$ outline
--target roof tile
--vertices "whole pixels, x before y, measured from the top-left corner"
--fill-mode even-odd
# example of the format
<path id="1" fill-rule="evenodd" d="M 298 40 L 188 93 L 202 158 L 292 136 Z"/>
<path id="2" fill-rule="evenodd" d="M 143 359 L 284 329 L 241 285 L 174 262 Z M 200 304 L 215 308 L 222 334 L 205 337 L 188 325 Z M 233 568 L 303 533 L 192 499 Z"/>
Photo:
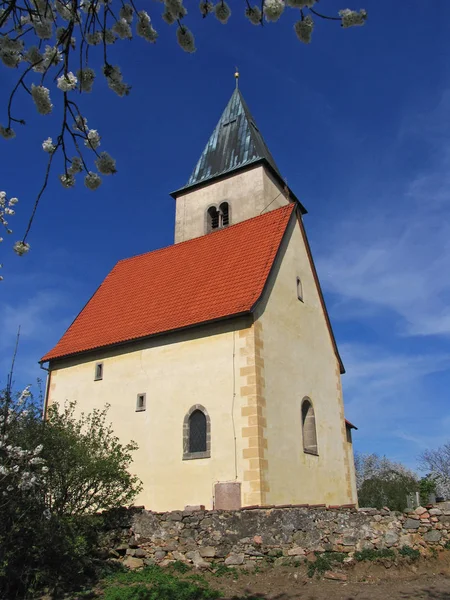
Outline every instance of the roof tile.
<path id="1" fill-rule="evenodd" d="M 295 204 L 292 204 L 204 236 L 118 262 L 53 349 L 40 360 L 45 361 L 187 327 L 251 311 L 262 292 Z"/>

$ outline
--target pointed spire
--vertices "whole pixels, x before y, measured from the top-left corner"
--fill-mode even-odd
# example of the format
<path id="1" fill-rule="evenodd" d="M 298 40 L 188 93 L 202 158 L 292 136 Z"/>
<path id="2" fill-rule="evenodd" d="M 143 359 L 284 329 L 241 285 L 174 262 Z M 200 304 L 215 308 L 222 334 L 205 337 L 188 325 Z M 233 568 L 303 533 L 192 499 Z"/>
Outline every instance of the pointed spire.
<path id="1" fill-rule="evenodd" d="M 271 154 L 243 98 L 238 86 L 239 71 L 235 70 L 236 87 L 199 160 L 186 185 L 174 194 L 192 186 L 196 186 L 209 180 L 255 163 L 263 162 L 269 166 L 276 176 L 282 180 L 281 175 Z"/>

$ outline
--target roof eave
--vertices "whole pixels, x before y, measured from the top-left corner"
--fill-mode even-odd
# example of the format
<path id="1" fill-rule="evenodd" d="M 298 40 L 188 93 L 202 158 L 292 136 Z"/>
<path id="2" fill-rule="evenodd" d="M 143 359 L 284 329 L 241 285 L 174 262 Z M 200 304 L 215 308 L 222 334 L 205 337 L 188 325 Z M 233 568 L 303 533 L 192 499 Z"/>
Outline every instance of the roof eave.
<path id="1" fill-rule="evenodd" d="M 175 199 L 183 193 L 190 192 L 210 184 L 226 178 L 235 173 L 240 172 L 258 165 L 263 164 L 283 187 L 287 187 L 290 197 L 297 202 L 302 214 L 307 214 L 307 211 L 295 194 L 282 178 L 278 172 L 270 163 L 266 158 L 262 157 L 217 174 L 195 183 L 186 185 L 170 193 L 170 196 Z"/>
<path id="2" fill-rule="evenodd" d="M 218 322 L 250 315 L 253 309 L 252 308 L 247 310 L 227 315 L 177 328 L 163 331 L 148 335 L 100 346 L 66 354 L 59 355 L 48 358 L 42 358 L 37 363 L 41 365 L 47 362 L 50 363 L 53 361 L 61 360 L 72 357 L 79 356 L 99 351 L 118 347 L 133 343 L 142 342 L 154 338 L 175 333 L 192 329 L 196 327 L 212 324 Z"/>

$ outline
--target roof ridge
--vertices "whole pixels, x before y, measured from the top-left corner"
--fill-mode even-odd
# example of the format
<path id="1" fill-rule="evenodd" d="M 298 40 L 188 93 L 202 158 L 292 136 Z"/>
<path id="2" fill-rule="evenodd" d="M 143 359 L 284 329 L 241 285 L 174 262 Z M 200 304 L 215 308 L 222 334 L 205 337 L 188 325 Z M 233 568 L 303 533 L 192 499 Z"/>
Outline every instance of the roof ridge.
<path id="1" fill-rule="evenodd" d="M 229 231 L 251 221 L 264 217 L 273 213 L 277 213 L 287 209 L 295 204 L 295 202 L 291 202 L 288 204 L 273 210 L 250 218 L 210 232 L 204 235 L 193 238 L 176 243 L 173 243 L 166 246 L 131 256 L 120 260 L 116 262 L 115 266 L 121 263 L 136 259 L 147 255 L 165 251 L 175 247 L 181 247 L 193 242 L 197 242 L 201 239 L 215 235 L 222 234 L 227 231 Z"/>

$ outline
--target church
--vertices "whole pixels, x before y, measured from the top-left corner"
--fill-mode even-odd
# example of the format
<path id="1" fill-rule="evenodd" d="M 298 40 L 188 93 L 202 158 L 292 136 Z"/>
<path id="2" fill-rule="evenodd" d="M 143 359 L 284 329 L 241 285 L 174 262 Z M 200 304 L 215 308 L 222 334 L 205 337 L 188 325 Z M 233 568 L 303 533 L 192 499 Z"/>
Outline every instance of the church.
<path id="1" fill-rule="evenodd" d="M 285 182 L 237 85 L 186 185 L 171 194 L 176 203 L 174 245 L 118 261 L 53 349 L 40 360 L 49 367 L 45 405 L 75 400 L 80 413 L 110 405 L 108 417 L 123 444 L 133 440 L 140 446 L 134 454 L 133 470 L 143 482 L 143 490 L 136 502 L 150 510 L 163 511 L 201 505 L 209 509 L 235 509 L 245 506 L 305 504 L 357 504 L 352 442 L 352 424 L 345 420 L 341 381 L 343 369 L 303 222 L 306 209 Z"/>

